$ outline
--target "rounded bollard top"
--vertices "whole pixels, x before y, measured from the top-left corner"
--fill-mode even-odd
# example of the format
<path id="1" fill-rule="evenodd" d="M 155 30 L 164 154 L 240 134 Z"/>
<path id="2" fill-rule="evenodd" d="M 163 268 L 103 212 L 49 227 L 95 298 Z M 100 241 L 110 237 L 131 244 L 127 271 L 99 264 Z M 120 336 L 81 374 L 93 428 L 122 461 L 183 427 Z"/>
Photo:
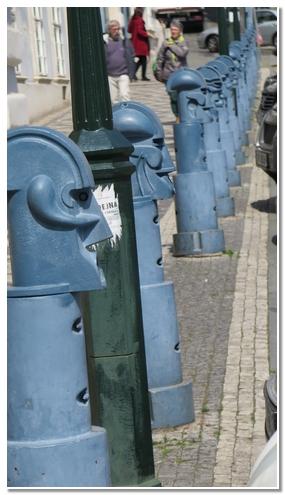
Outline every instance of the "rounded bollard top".
<path id="1" fill-rule="evenodd" d="M 33 142 L 34 153 L 36 150 L 40 153 L 48 147 L 50 151 L 55 146 L 69 154 L 71 161 L 69 166 L 73 165 L 76 172 L 74 175 L 75 183 L 78 187 L 94 187 L 94 181 L 90 167 L 86 167 L 86 159 L 78 147 L 68 138 L 63 134 L 55 130 L 45 127 L 24 126 L 16 128 L 9 129 L 7 134 L 8 142 L 8 153 L 10 149 L 17 155 L 13 156 L 13 162 L 9 161 L 8 174 L 8 191 L 17 188 L 22 187 L 25 182 L 30 180 L 30 177 L 34 175 L 37 169 L 45 165 L 39 159 L 36 165 L 33 161 L 25 163 L 26 167 L 23 168 L 22 157 L 27 151 Z M 53 169 L 58 168 L 58 163 L 50 162 L 51 174 Z"/>
<path id="2" fill-rule="evenodd" d="M 185 91 L 206 90 L 207 88 L 206 82 L 202 75 L 196 70 L 186 67 L 182 67 L 171 74 L 167 82 L 167 90 L 169 91 L 174 90 L 179 92 L 181 91 Z"/>
<path id="3" fill-rule="evenodd" d="M 91 290 L 104 287 L 105 283 L 104 277 L 97 265 L 95 244 L 103 240 L 109 238 L 112 234 L 93 193 L 95 186 L 89 165 L 84 155 L 72 141 L 61 133 L 47 128 L 26 126 L 8 131 L 8 216 L 13 284 L 20 287 L 49 286 L 51 294 L 54 290 L 53 286 L 69 286 L 68 292 Z"/>
<path id="4" fill-rule="evenodd" d="M 230 72 L 230 76 L 235 77 L 237 76 L 237 71 L 241 72 L 240 71 L 241 67 L 241 59 L 239 58 L 234 58 L 230 56 L 224 55 L 223 55 L 219 57 L 219 61 L 220 60 L 228 66 Z"/>
<path id="5" fill-rule="evenodd" d="M 230 67 L 236 68 L 234 67 L 236 67 L 234 61 L 232 57 L 228 55 L 222 55 L 217 59 L 222 61 L 226 64 Z"/>
<path id="6" fill-rule="evenodd" d="M 245 67 L 246 60 L 248 55 L 248 47 L 247 43 L 243 42 L 231 42 L 230 46 L 229 47 L 229 53 L 235 64 L 241 68 L 242 66 Z"/>
<path id="7" fill-rule="evenodd" d="M 241 59 L 245 58 L 244 57 L 244 55 L 242 53 L 240 46 L 235 45 L 231 45 L 229 48 L 229 52 L 230 56 L 234 62 L 237 62 L 237 60 L 240 64 Z"/>
<path id="8" fill-rule="evenodd" d="M 207 85 L 208 89 L 212 92 L 220 92 L 222 89 L 222 79 L 220 74 L 217 69 L 216 70 L 213 66 L 207 65 L 203 65 L 205 66 L 198 67 L 197 69 L 203 76 L 207 83 Z"/>
<path id="9" fill-rule="evenodd" d="M 229 76 L 230 70 L 226 63 L 218 58 L 214 60 L 207 63 L 206 65 L 209 66 L 216 68 L 220 74 L 222 78 L 223 82 Z"/>
<path id="10" fill-rule="evenodd" d="M 142 141 L 150 139 L 164 139 L 164 131 L 159 119 L 153 110 L 140 102 L 131 101 L 130 101 L 116 103 L 112 108 L 113 114 L 116 124 L 114 127 L 122 133 L 129 141 L 134 142 Z"/>
<path id="11" fill-rule="evenodd" d="M 126 102 L 119 102 L 113 106 L 113 118 L 114 128 L 121 132 L 133 145 L 134 150 L 130 156 L 131 163 L 135 165 L 136 169 L 135 173 L 131 175 L 133 195 L 135 197 L 149 196 L 153 199 L 165 199 L 171 197 L 174 193 L 173 185 L 168 176 L 169 173 L 174 171 L 175 167 L 171 159 L 167 148 L 165 144 L 165 138 L 163 126 L 154 111 L 142 103 L 131 101 Z"/>

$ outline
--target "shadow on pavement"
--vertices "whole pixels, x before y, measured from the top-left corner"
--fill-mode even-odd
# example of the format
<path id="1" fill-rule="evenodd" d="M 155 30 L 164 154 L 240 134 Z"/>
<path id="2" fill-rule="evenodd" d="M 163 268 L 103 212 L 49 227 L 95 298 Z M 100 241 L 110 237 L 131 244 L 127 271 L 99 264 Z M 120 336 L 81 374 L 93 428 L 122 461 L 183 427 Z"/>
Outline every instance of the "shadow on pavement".
<path id="1" fill-rule="evenodd" d="M 277 212 L 276 207 L 276 196 L 265 200 L 259 200 L 255 202 L 251 203 L 251 206 L 256 209 L 262 212 L 271 213 L 275 213 Z"/>

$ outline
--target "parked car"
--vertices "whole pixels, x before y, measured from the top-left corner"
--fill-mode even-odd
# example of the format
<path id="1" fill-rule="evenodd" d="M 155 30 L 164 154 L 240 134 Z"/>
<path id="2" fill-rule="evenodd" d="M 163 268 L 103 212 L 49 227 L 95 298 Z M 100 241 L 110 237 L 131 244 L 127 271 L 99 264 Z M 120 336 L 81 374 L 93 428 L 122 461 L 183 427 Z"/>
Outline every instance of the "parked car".
<path id="1" fill-rule="evenodd" d="M 184 32 L 198 31 L 202 31 L 204 27 L 204 13 L 203 8 L 195 7 L 178 7 L 176 8 L 163 8 L 157 9 L 156 14 L 157 17 L 164 20 L 166 27 L 169 27 L 170 23 L 173 18 L 177 19 L 183 24 Z"/>
<path id="2" fill-rule="evenodd" d="M 265 113 L 265 115 L 261 123 L 258 133 L 255 150 L 256 165 L 261 168 L 271 177 L 277 182 L 277 103 L 275 103 L 273 107 Z"/>
<path id="3" fill-rule="evenodd" d="M 267 440 L 274 434 L 277 429 L 277 378 L 275 373 L 266 380 L 264 386 L 265 408 L 266 413 L 265 420 L 265 432 Z"/>
<path id="4" fill-rule="evenodd" d="M 256 11 L 256 18 L 257 22 L 258 32 L 261 36 L 261 45 L 270 45 L 277 46 L 277 13 L 274 9 L 262 8 L 258 8 Z M 197 39 L 198 46 L 203 49 L 207 47 L 210 52 L 218 52 L 219 48 L 219 32 L 218 25 L 215 25 L 201 32 Z"/>
<path id="5" fill-rule="evenodd" d="M 218 25 L 215 25 L 201 32 L 197 38 L 197 41 L 199 48 L 203 49 L 207 48 L 211 52 L 218 52 L 219 48 L 219 34 Z"/>
<path id="6" fill-rule="evenodd" d="M 249 480 L 248 486 L 253 487 L 267 488 L 278 489 L 278 463 L 277 461 L 278 457 L 277 453 L 278 449 L 278 435 L 276 431 L 267 443 L 259 456 L 256 461 L 251 472 Z"/>
<path id="7" fill-rule="evenodd" d="M 264 117 L 265 113 L 271 109 L 277 101 L 277 75 L 273 75 L 268 77 L 265 82 L 264 85 L 259 106 L 258 110 L 256 115 L 258 123 L 261 124 L 262 120 Z"/>
<path id="8" fill-rule="evenodd" d="M 277 12 L 272 9 L 261 8 L 257 8 L 256 11 L 256 18 L 258 27 L 258 31 L 262 38 L 262 45 L 270 45 L 277 46 Z"/>

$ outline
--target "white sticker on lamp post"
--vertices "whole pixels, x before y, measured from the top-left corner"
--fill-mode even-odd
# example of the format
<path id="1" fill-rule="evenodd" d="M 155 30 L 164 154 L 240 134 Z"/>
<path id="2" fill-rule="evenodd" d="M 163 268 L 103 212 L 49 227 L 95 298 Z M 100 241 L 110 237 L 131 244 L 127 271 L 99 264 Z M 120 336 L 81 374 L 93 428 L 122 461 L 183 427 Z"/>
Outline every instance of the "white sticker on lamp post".
<path id="1" fill-rule="evenodd" d="M 93 193 L 100 208 L 109 226 L 113 236 L 110 240 L 113 246 L 121 237 L 122 235 L 122 225 L 120 213 L 119 208 L 119 202 L 114 190 L 114 184 L 110 185 L 105 185 L 107 186 L 99 185 Z"/>

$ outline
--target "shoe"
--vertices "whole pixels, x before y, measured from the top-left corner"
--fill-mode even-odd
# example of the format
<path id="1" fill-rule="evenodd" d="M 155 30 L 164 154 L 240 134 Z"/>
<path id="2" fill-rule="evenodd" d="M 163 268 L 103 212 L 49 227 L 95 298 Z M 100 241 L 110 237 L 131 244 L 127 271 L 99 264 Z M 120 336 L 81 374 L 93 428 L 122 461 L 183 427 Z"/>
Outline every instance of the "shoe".
<path id="1" fill-rule="evenodd" d="M 134 77 L 130 80 L 133 81 L 137 81 L 138 79 L 136 75 L 134 75 Z"/>
<path id="2" fill-rule="evenodd" d="M 150 81 L 152 80 L 146 77 L 144 77 L 143 76 L 142 81 Z"/>

